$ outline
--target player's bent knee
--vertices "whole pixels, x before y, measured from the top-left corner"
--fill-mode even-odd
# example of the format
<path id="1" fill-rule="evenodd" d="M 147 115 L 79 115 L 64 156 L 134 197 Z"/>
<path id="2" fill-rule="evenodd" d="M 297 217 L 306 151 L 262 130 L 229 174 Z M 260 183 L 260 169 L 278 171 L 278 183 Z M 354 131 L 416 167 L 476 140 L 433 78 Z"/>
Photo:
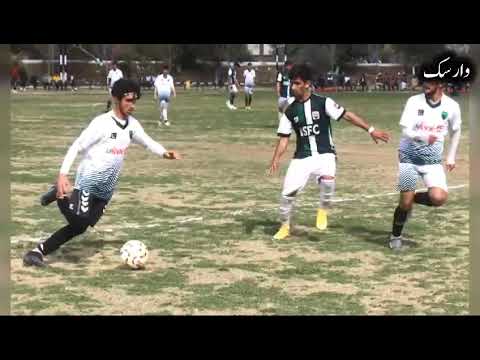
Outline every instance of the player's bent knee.
<path id="1" fill-rule="evenodd" d="M 446 203 L 446 202 L 448 198 L 448 193 L 444 191 L 440 191 L 442 192 L 435 192 L 429 195 L 432 202 L 433 206 L 437 207 L 441 206 Z"/>

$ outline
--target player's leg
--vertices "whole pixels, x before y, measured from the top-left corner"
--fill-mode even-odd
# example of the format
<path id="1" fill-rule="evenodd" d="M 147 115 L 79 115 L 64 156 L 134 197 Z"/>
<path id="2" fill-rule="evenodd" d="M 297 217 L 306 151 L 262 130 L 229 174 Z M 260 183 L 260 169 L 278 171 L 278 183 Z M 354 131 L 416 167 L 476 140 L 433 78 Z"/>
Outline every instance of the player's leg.
<path id="1" fill-rule="evenodd" d="M 437 164 L 435 165 L 425 165 L 420 168 L 422 172 L 423 181 L 428 189 L 428 191 L 422 192 L 416 192 L 414 202 L 422 205 L 438 207 L 443 205 L 447 201 L 448 195 L 448 189 L 446 181 L 446 177 L 445 172 L 441 164 Z"/>
<path id="2" fill-rule="evenodd" d="M 106 111 L 104 112 L 106 112 L 110 111 L 112 102 L 111 97 L 111 93 L 112 89 L 110 86 L 109 91 L 109 99 L 107 101 Z"/>
<path id="3" fill-rule="evenodd" d="M 287 102 L 288 104 L 288 99 L 283 97 L 279 97 L 278 102 L 278 114 L 279 122 L 282 117 L 285 109 L 286 107 Z"/>
<path id="4" fill-rule="evenodd" d="M 253 97 L 253 90 L 254 90 L 253 86 L 249 88 L 249 105 L 248 103 L 249 109 L 251 109 L 251 105 Z"/>
<path id="5" fill-rule="evenodd" d="M 244 88 L 245 98 L 245 108 L 248 109 L 249 105 L 249 89 L 246 85 Z"/>
<path id="6" fill-rule="evenodd" d="M 308 159 L 293 159 L 290 164 L 285 177 L 283 188 L 281 193 L 279 210 L 280 220 L 282 224 L 278 232 L 272 237 L 276 240 L 282 240 L 290 235 L 290 223 L 296 197 L 302 190 L 308 182 L 310 175 L 309 162 L 308 164 Z"/>
<path id="7" fill-rule="evenodd" d="M 391 236 L 390 237 L 389 247 L 393 249 L 400 249 L 402 246 L 402 232 L 412 210 L 414 201 L 416 184 L 419 174 L 415 165 L 407 163 L 399 163 L 398 185 L 398 189 L 400 192 L 400 200 L 394 212 Z"/>
<path id="8" fill-rule="evenodd" d="M 317 179 L 317 183 L 320 189 L 320 197 L 319 206 L 317 210 L 316 227 L 320 230 L 325 230 L 328 224 L 327 219 L 328 210 L 331 208 L 331 203 L 334 195 L 335 189 L 336 158 L 334 154 L 322 154 L 318 160 L 319 166 L 314 173 Z"/>
<path id="9" fill-rule="evenodd" d="M 103 214 L 104 209 L 107 203 L 106 201 L 92 196 L 85 192 L 76 189 L 70 198 L 58 199 L 57 203 L 60 210 L 67 220 L 68 224 L 55 232 L 48 239 L 41 243 L 34 249 L 26 254 L 23 259 L 26 266 L 44 266 L 43 257 L 54 252 L 64 244 L 73 238 L 85 232 L 89 226 L 94 226 Z"/>
<path id="10" fill-rule="evenodd" d="M 168 109 L 170 97 L 170 94 L 168 93 L 163 93 L 159 95 L 161 106 L 161 117 L 166 125 L 169 126 L 170 124 L 168 118 Z"/>

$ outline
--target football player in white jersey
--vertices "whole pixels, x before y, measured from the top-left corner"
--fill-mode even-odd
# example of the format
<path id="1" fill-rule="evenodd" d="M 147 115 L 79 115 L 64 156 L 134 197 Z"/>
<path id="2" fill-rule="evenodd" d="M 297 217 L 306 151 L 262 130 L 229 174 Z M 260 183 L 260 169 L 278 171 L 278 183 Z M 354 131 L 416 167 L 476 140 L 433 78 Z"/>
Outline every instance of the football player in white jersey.
<path id="1" fill-rule="evenodd" d="M 169 73 L 168 67 L 169 66 L 165 65 L 162 74 L 158 75 L 154 83 L 154 98 L 158 99 L 159 103 L 160 115 L 159 125 L 163 123 L 168 126 L 171 124 L 168 120 L 168 107 L 170 102 L 170 98 L 172 94 L 176 98 L 176 94 L 173 77 Z"/>
<path id="2" fill-rule="evenodd" d="M 107 84 L 109 91 L 110 97 L 112 94 L 112 88 L 116 81 L 123 78 L 123 72 L 117 67 L 117 63 L 115 60 L 112 64 L 112 68 L 109 72 L 107 76 Z M 107 102 L 107 105 L 106 112 L 110 111 L 112 101 L 110 98 Z"/>
<path id="3" fill-rule="evenodd" d="M 131 115 L 135 109 L 135 103 L 140 94 L 140 87 L 132 80 L 120 79 L 112 87 L 113 110 L 96 117 L 73 143 L 66 154 L 55 185 L 41 197 L 41 205 L 46 206 L 56 200 L 61 212 L 69 223 L 57 231 L 31 251 L 27 252 L 23 259 L 25 266 L 45 266 L 44 256 L 50 254 L 71 239 L 85 232 L 89 226 L 93 227 L 99 220 L 103 214 L 105 208 L 113 195 L 128 147 L 132 143 L 140 144 L 155 154 L 166 159 L 181 159 L 180 155 L 175 151 L 169 151 L 146 134 L 140 123 Z M 67 176 L 75 159 L 80 152 L 83 156 L 76 173 L 75 186 L 72 188 Z"/>
<path id="4" fill-rule="evenodd" d="M 445 172 L 442 163 L 445 138 L 449 133 L 450 143 L 445 165 L 449 172 L 455 168 L 456 155 L 461 133 L 461 112 L 459 104 L 443 92 L 443 84 L 437 79 L 428 79 L 423 82 L 423 93 L 409 97 L 400 120 L 402 135 L 399 148 L 399 162 L 398 189 L 400 193 L 400 201 L 395 211 L 389 245 L 391 249 L 400 249 L 406 245 L 402 241 L 402 230 L 411 212 L 414 203 L 437 207 L 443 205 L 447 199 L 448 191 Z M 421 192 L 415 192 L 418 178 L 422 179 L 429 191 Z"/>
<path id="5" fill-rule="evenodd" d="M 245 103 L 245 106 L 246 110 L 251 110 L 251 105 L 254 87 L 255 85 L 255 79 L 256 75 L 255 71 L 252 67 L 252 64 L 249 62 L 243 74 L 244 78 Z"/>

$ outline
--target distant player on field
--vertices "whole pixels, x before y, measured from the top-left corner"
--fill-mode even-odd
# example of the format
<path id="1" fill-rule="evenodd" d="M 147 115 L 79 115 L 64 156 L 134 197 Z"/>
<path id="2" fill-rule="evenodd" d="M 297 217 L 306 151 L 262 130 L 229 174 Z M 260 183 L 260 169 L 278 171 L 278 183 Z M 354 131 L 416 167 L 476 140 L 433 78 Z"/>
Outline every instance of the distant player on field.
<path id="1" fill-rule="evenodd" d="M 395 210 L 389 245 L 391 249 L 397 250 L 403 248 L 402 237 L 402 231 L 415 203 L 423 205 L 437 207 L 443 205 L 447 200 L 448 191 L 445 173 L 442 162 L 446 134 L 450 134 L 450 143 L 446 161 L 446 168 L 450 173 L 455 167 L 455 160 L 461 132 L 461 112 L 459 104 L 443 92 L 443 84 L 437 79 L 423 80 L 423 93 L 410 97 L 405 106 L 400 121 L 402 133 L 399 149 L 399 162 L 398 189 L 400 193 L 399 203 Z M 418 178 L 422 179 L 429 191 L 415 192 Z"/>
<path id="2" fill-rule="evenodd" d="M 26 253 L 23 259 L 25 266 L 45 266 L 44 257 L 55 251 L 66 242 L 86 231 L 89 226 L 93 227 L 99 220 L 112 196 L 118 180 L 126 152 L 131 143 L 140 144 L 155 154 L 167 159 L 181 159 L 176 151 L 168 151 L 161 145 L 148 136 L 139 122 L 131 115 L 135 109 L 135 104 L 140 92 L 139 86 L 131 80 L 119 79 L 112 87 L 113 110 L 96 117 L 73 143 L 66 154 L 56 183 L 41 199 L 41 204 L 45 206 L 56 200 L 61 212 L 69 223 L 57 231 L 33 250 Z M 67 176 L 78 153 L 84 155 L 77 170 L 76 179 L 73 191 L 69 196 L 71 186 Z"/>
<path id="3" fill-rule="evenodd" d="M 236 69 L 240 67 L 241 66 L 237 63 L 231 63 L 227 74 L 228 87 L 229 95 L 229 99 L 226 103 L 228 108 L 232 110 L 236 110 L 237 109 L 234 105 L 234 101 L 237 93 L 240 86 L 237 79 L 237 74 Z"/>
<path id="4" fill-rule="evenodd" d="M 254 87 L 255 87 L 255 78 L 256 76 L 255 71 L 252 67 L 252 64 L 249 62 L 243 74 L 244 78 L 245 103 L 245 107 L 247 110 L 251 110 L 251 105 Z"/>
<path id="5" fill-rule="evenodd" d="M 278 112 L 279 120 L 281 119 L 285 110 L 288 105 L 288 99 L 292 96 L 290 92 L 291 85 L 289 76 L 289 72 L 292 68 L 293 64 L 291 61 L 286 61 L 283 70 L 278 73 L 277 75 L 276 90 L 278 98 Z"/>
<path id="6" fill-rule="evenodd" d="M 387 142 L 390 135 L 369 125 L 362 118 L 338 105 L 330 98 L 317 95 L 312 93 L 312 73 L 309 67 L 305 65 L 295 65 L 289 73 L 289 77 L 292 82 L 292 91 L 295 99 L 287 108 L 282 116 L 278 129 L 279 140 L 275 150 L 269 171 L 271 175 L 278 170 L 280 159 L 286 150 L 291 133 L 295 131 L 297 145 L 294 157 L 289 166 L 284 182 L 280 204 L 280 216 L 282 224 L 280 229 L 274 236 L 274 240 L 282 240 L 290 236 L 290 221 L 295 198 L 301 192 L 308 182 L 310 177 L 314 177 L 319 187 L 320 193 L 319 207 L 317 212 L 316 227 L 324 231 L 327 227 L 327 212 L 334 194 L 336 166 L 336 154 L 332 136 L 331 119 L 338 121 L 343 117 L 352 124 L 366 130 L 377 144 L 379 140 Z"/>
<path id="7" fill-rule="evenodd" d="M 117 67 L 117 63 L 115 60 L 112 65 L 112 68 L 109 72 L 107 76 L 107 84 L 109 91 L 110 97 L 112 94 L 112 88 L 116 81 L 123 78 L 123 72 Z M 110 98 L 107 102 L 107 105 L 106 112 L 110 111 L 112 102 Z"/>
<path id="8" fill-rule="evenodd" d="M 163 123 L 168 126 L 170 125 L 168 118 L 168 109 L 172 93 L 175 98 L 176 94 L 173 77 L 169 74 L 169 70 L 166 64 L 163 69 L 163 73 L 157 76 L 154 83 L 154 98 L 157 99 L 157 97 L 159 102 L 160 116 L 159 125 Z"/>

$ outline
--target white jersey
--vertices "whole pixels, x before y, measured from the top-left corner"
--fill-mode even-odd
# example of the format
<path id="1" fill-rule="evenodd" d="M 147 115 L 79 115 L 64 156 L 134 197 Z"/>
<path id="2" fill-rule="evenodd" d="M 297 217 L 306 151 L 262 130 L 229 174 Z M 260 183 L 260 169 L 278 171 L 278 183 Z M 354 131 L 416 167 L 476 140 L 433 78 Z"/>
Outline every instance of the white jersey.
<path id="1" fill-rule="evenodd" d="M 162 94 L 166 93 L 170 94 L 171 91 L 173 86 L 174 86 L 174 82 L 173 78 L 169 73 L 165 78 L 163 74 L 159 75 L 156 79 L 154 85 L 158 94 Z"/>
<path id="2" fill-rule="evenodd" d="M 132 142 L 142 145 L 154 153 L 162 156 L 167 150 L 148 136 L 139 122 L 131 116 L 126 120 L 118 119 L 114 115 L 112 110 L 93 119 L 89 125 L 74 142 L 67 153 L 61 168 L 60 173 L 67 175 L 78 153 L 83 153 L 83 158 L 78 166 L 74 188 L 85 190 L 98 197 L 108 201 L 112 196 L 119 177 L 127 149 Z"/>
<path id="3" fill-rule="evenodd" d="M 442 158 L 445 138 L 448 133 L 460 130 L 461 126 L 461 112 L 459 104 L 447 95 L 443 94 L 440 101 L 436 104 L 432 104 L 423 93 L 411 97 L 408 99 L 401 117 L 400 124 L 404 128 L 404 132 L 400 142 L 399 154 L 401 163 L 410 163 L 418 165 L 439 164 L 442 162 Z M 431 134 L 437 137 L 437 141 L 431 145 L 428 144 L 428 138 Z M 412 137 L 417 137 L 417 140 Z"/>
<path id="4" fill-rule="evenodd" d="M 109 72 L 107 78 L 107 84 L 109 78 L 111 80 L 110 85 L 110 87 L 113 87 L 114 83 L 120 79 L 121 79 L 123 78 L 123 74 L 121 70 L 118 67 L 116 70 L 112 69 Z"/>
<path id="5" fill-rule="evenodd" d="M 245 86 L 254 86 L 255 84 L 255 79 L 256 73 L 255 75 L 255 70 L 250 70 L 246 69 L 243 74 L 245 81 L 244 80 Z"/>

